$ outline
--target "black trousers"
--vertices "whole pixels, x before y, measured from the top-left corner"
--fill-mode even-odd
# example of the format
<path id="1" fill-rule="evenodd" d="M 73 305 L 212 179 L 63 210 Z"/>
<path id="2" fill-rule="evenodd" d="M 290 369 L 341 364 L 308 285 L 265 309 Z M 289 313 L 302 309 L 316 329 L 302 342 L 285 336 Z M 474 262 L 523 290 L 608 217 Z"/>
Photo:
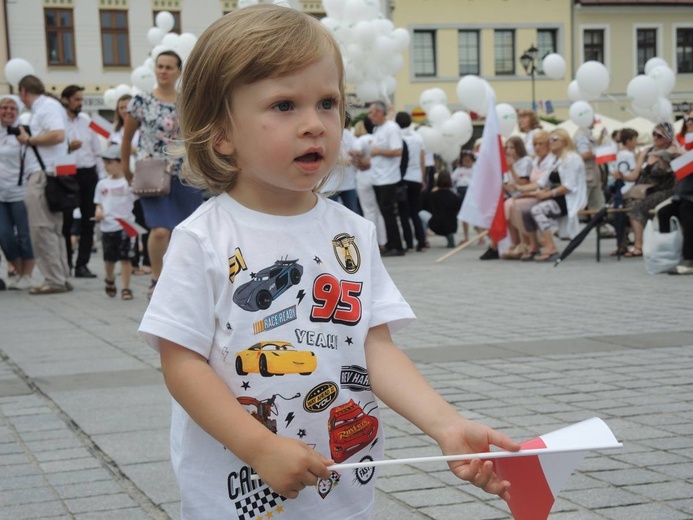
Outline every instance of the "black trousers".
<path id="1" fill-rule="evenodd" d="M 684 260 L 693 260 L 693 202 L 688 200 L 674 200 L 669 204 L 660 208 L 657 213 L 660 232 L 667 233 L 671 231 L 670 226 L 670 219 L 673 215 L 677 217 L 681 225 L 683 236 L 683 248 L 682 255 Z"/>
<path id="2" fill-rule="evenodd" d="M 374 186 L 378 205 L 385 223 L 387 242 L 385 248 L 388 250 L 394 249 L 399 251 L 403 249 L 397 217 L 397 194 L 396 192 L 397 184 L 390 184 L 386 185 Z"/>
<path id="3" fill-rule="evenodd" d="M 413 239 L 416 238 L 418 246 L 425 246 L 426 239 L 422 224 L 419 215 L 422 204 L 422 183 L 410 181 L 404 181 L 406 189 L 406 196 L 404 200 L 398 200 L 398 206 L 404 240 L 407 244 L 407 248 L 412 249 L 414 245 Z M 414 236 L 412 236 L 412 229 L 410 221 L 414 228 Z"/>
<path id="4" fill-rule="evenodd" d="M 94 196 L 96 185 L 98 182 L 98 174 L 95 166 L 88 168 L 78 168 L 76 174 L 80 190 L 79 200 L 80 200 L 79 206 L 81 214 L 81 221 L 79 237 L 78 253 L 75 267 L 86 266 L 89 261 L 93 245 L 94 223 L 93 219 L 95 212 Z M 68 261 L 69 268 L 73 268 L 73 253 L 71 241 L 71 232 L 73 225 L 73 210 L 65 210 L 63 214 L 63 234 L 66 241 Z"/>

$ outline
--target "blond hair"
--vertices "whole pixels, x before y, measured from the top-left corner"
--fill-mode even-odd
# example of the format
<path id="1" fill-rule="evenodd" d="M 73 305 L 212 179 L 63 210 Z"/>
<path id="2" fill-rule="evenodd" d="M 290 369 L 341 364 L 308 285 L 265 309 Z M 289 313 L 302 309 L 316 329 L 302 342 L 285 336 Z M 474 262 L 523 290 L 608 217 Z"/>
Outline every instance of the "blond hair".
<path id="1" fill-rule="evenodd" d="M 563 149 L 559 158 L 564 158 L 569 151 L 575 152 L 576 150 L 574 143 L 568 132 L 562 128 L 557 128 L 552 130 L 550 136 L 559 136 L 564 143 L 565 143 L 565 147 Z"/>
<path id="2" fill-rule="evenodd" d="M 229 130 L 234 122 L 231 108 L 235 89 L 264 79 L 281 77 L 295 72 L 331 54 L 335 59 L 339 74 L 340 116 L 343 127 L 345 117 L 344 94 L 344 68 L 339 46 L 329 30 L 314 18 L 293 9 L 270 4 L 261 4 L 237 10 L 220 18 L 202 34 L 186 62 L 179 101 L 179 120 L 187 157 L 183 170 L 186 180 L 191 184 L 220 194 L 233 188 L 240 170 L 236 164 L 235 155 L 222 155 L 214 149 L 214 145 L 227 138 Z M 243 122 L 234 121 L 241 127 Z"/>
<path id="3" fill-rule="evenodd" d="M 534 129 L 541 128 L 541 125 L 538 117 L 534 110 L 528 109 L 519 109 L 517 112 L 518 117 L 529 116 L 530 120 L 530 130 Z"/>

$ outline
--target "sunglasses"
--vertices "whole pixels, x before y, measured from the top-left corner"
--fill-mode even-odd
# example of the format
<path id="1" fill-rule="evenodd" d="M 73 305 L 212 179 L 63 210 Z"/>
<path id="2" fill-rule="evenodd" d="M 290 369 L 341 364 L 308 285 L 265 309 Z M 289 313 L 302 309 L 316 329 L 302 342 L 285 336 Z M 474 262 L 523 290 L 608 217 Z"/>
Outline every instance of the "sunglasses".
<path id="1" fill-rule="evenodd" d="M 658 132 L 652 132 L 652 136 L 656 138 L 666 139 L 668 137 Z"/>
<path id="2" fill-rule="evenodd" d="M 693 123 L 693 117 L 688 117 L 690 118 L 686 118 L 685 121 L 687 123 Z"/>
<path id="3" fill-rule="evenodd" d="M 560 137 L 551 137 L 549 140 L 549 141 L 553 142 L 557 142 L 562 140 L 561 139 Z"/>

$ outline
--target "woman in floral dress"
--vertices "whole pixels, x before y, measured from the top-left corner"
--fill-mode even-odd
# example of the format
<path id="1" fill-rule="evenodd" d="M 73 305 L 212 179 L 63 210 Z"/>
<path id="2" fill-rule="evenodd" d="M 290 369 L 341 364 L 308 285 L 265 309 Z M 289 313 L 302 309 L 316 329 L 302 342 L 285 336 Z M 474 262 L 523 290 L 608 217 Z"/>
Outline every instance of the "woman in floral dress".
<path id="1" fill-rule="evenodd" d="M 169 195 L 140 198 L 146 223 L 150 231 L 148 245 L 152 274 L 152 281 L 149 291 L 150 298 L 162 269 L 163 257 L 167 249 L 173 228 L 190 215 L 202 202 L 202 191 L 181 183 L 182 156 L 173 156 L 168 149 L 180 141 L 180 133 L 176 110 L 177 93 L 176 83 L 181 73 L 182 62 L 179 56 L 172 51 L 164 51 L 157 56 L 155 70 L 158 84 L 151 93 L 144 93 L 134 97 L 128 107 L 128 115 L 125 120 L 121 151 L 122 158 L 129 158 L 131 151 L 131 139 L 139 128 L 140 137 L 137 154 L 137 160 L 151 158 L 167 160 L 172 174 L 171 189 Z M 122 166 L 127 179 L 132 179 L 128 160 L 122 160 Z"/>

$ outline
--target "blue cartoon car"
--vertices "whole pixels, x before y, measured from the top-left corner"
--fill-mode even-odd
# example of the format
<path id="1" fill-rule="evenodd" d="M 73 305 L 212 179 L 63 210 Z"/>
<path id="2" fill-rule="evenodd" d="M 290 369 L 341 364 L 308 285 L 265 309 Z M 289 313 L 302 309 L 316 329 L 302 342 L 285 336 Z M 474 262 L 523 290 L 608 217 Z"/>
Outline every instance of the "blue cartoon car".
<path id="1" fill-rule="evenodd" d="M 252 276 L 252 280 L 240 286 L 234 293 L 233 301 L 242 308 L 249 311 L 263 310 L 268 309 L 273 301 L 291 287 L 300 283 L 304 268 L 295 260 L 278 260 L 271 266 L 263 269 Z"/>

